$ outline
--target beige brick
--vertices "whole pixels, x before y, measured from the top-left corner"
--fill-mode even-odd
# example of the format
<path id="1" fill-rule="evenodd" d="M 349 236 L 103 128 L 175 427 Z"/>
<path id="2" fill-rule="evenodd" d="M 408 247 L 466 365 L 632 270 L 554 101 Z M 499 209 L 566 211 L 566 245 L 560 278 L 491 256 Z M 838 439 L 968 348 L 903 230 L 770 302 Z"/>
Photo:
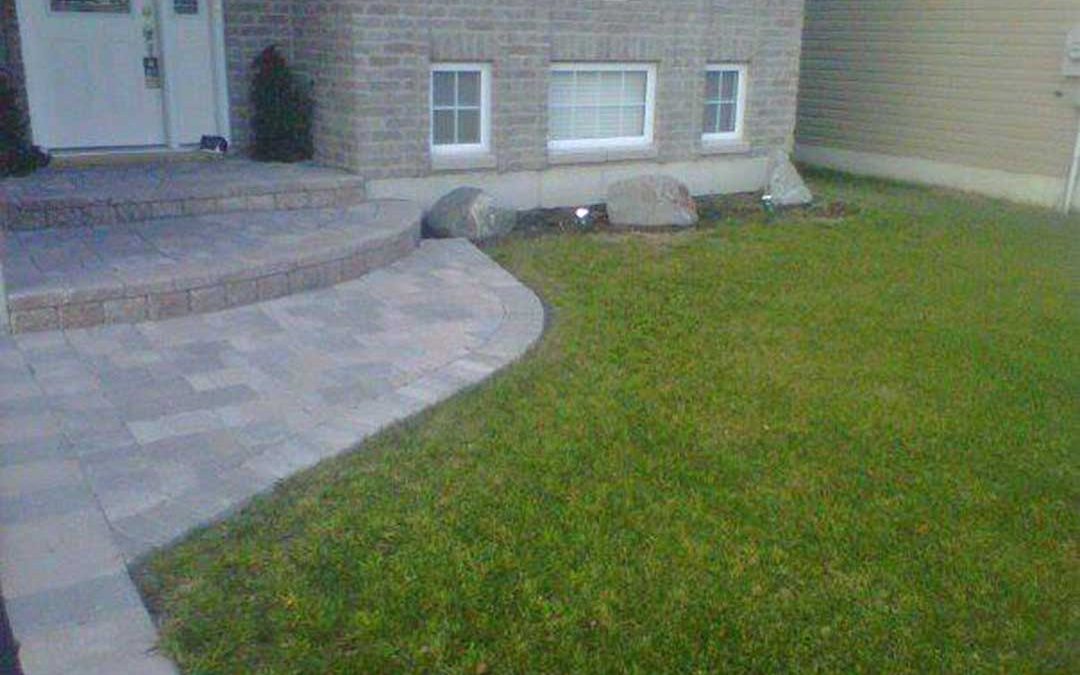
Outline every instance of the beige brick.
<path id="1" fill-rule="evenodd" d="M 60 319 L 62 327 L 66 329 L 84 328 L 105 323 L 105 312 L 102 302 L 79 303 L 60 306 Z"/>
<path id="2" fill-rule="evenodd" d="M 172 292 L 149 295 L 148 302 L 149 318 L 156 320 L 187 315 L 191 313 L 190 295 L 187 291 Z"/>

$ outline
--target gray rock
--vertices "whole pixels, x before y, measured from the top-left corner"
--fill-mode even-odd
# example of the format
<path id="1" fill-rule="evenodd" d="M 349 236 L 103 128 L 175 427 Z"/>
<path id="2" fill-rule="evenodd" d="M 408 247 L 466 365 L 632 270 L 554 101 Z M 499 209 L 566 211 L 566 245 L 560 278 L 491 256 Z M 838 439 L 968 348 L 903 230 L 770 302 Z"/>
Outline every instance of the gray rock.
<path id="1" fill-rule="evenodd" d="M 769 176 L 768 193 L 772 195 L 773 203 L 777 206 L 799 206 L 808 204 L 813 201 L 813 195 L 807 187 L 786 152 L 777 148 L 770 156 L 768 176 Z"/>
<path id="2" fill-rule="evenodd" d="M 465 238 L 475 241 L 480 241 L 504 235 L 512 231 L 516 224 L 516 212 L 500 207 L 492 196 L 477 188 L 461 186 L 440 199 L 428 213 L 425 224 L 429 235 L 440 238 Z"/>
<path id="3" fill-rule="evenodd" d="M 610 185 L 607 194 L 607 209 L 610 222 L 615 225 L 645 227 L 686 227 L 696 225 L 699 219 L 696 204 L 685 185 L 670 176 L 662 175 L 645 175 L 621 181 Z"/>

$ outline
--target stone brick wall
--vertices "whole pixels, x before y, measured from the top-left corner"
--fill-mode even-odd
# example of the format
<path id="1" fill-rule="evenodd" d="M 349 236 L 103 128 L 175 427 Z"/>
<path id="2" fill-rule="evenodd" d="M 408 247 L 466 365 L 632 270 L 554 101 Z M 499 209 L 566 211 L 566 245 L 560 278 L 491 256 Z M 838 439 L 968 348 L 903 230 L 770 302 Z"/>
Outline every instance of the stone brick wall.
<path id="1" fill-rule="evenodd" d="M 355 171 L 371 179 L 427 176 L 433 173 L 429 148 L 429 68 L 432 61 L 482 61 L 493 65 L 493 152 L 497 172 L 537 171 L 568 160 L 553 161 L 547 150 L 547 95 L 549 64 L 558 61 L 647 61 L 658 65 L 655 147 L 646 155 L 627 159 L 695 160 L 708 154 L 701 144 L 705 64 L 712 62 L 748 62 L 749 92 L 746 126 L 751 156 L 791 143 L 794 127 L 804 0 L 430 0 L 224 0 L 225 26 L 233 143 L 238 150 L 249 144 L 249 85 L 253 58 L 268 44 L 277 44 L 302 74 L 312 79 L 317 101 L 316 142 L 319 161 Z M 0 0 L 0 26 L 10 65 L 22 78 L 13 0 Z"/>
<path id="2" fill-rule="evenodd" d="M 249 103 L 252 62 L 265 47 L 276 43 L 287 58 L 291 58 L 293 38 L 292 9 L 297 0 L 224 0 L 225 40 L 233 146 L 239 151 L 250 144 L 250 107 Z"/>
<path id="3" fill-rule="evenodd" d="M 804 0 L 463 0 L 297 0 L 293 6 L 293 39 L 298 65 L 314 78 L 320 106 L 316 143 L 321 161 L 357 171 L 370 178 L 427 176 L 432 170 L 429 149 L 429 65 L 434 61 L 481 61 L 493 64 L 493 148 L 498 172 L 544 169 L 551 164 L 547 150 L 547 93 L 549 64 L 554 61 L 646 61 L 658 64 L 655 148 L 650 157 L 665 161 L 693 159 L 703 154 L 700 137 L 706 63 L 736 61 L 750 63 L 747 136 L 753 155 L 790 143 L 794 126 Z"/>
<path id="4" fill-rule="evenodd" d="M 359 168 L 361 150 L 353 126 L 361 106 L 368 101 L 358 96 L 353 82 L 356 56 L 361 47 L 353 41 L 354 33 L 349 7 L 345 3 L 332 0 L 294 1 L 292 12 L 294 67 L 311 81 L 317 103 L 315 127 L 319 160 L 333 166 Z"/>

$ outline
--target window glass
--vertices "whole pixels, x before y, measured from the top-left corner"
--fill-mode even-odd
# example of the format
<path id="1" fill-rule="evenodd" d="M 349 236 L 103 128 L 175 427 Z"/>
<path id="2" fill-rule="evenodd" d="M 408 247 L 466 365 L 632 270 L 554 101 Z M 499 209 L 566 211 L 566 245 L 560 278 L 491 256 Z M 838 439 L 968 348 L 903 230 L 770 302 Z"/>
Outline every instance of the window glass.
<path id="1" fill-rule="evenodd" d="M 128 13 L 130 9 L 130 0 L 50 0 L 52 12 L 87 12 L 110 13 Z"/>
<path id="2" fill-rule="evenodd" d="M 628 66 L 624 69 L 608 67 L 604 68 L 583 64 L 578 67 L 560 66 L 552 71 L 549 86 L 549 140 L 555 143 L 571 144 L 575 142 L 620 141 L 646 140 L 648 111 L 649 71 L 639 66 Z"/>
<path id="3" fill-rule="evenodd" d="M 437 66 L 432 73 L 432 143 L 435 148 L 451 149 L 456 146 L 481 146 L 485 144 L 485 118 L 487 114 L 484 87 L 485 70 L 476 66 Z"/>
<path id="4" fill-rule="evenodd" d="M 480 73 L 476 72 L 463 72 L 458 74 L 458 97 L 457 102 L 459 106 L 469 106 L 479 108 L 481 103 L 481 94 Z"/>
<path id="5" fill-rule="evenodd" d="M 452 72 L 433 72 L 434 84 L 434 106 L 454 106 L 456 103 L 456 73 Z"/>
<path id="6" fill-rule="evenodd" d="M 733 136 L 739 132 L 741 109 L 740 89 L 741 85 L 741 71 L 737 68 L 727 68 L 715 67 L 706 72 L 706 90 L 704 114 L 704 135 L 709 136 Z"/>
<path id="7" fill-rule="evenodd" d="M 456 115 L 454 110 L 436 110 L 434 113 L 434 143 L 437 145 L 451 145 L 456 143 Z"/>

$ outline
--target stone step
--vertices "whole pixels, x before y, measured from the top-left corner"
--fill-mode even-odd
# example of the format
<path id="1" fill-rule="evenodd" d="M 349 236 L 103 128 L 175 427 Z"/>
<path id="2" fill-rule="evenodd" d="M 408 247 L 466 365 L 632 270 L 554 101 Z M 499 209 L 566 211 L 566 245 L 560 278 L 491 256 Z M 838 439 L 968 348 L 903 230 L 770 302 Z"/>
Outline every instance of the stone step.
<path id="1" fill-rule="evenodd" d="M 365 197 L 364 180 L 355 174 L 310 164 L 266 164 L 237 159 L 206 162 L 163 162 L 101 166 L 47 168 L 30 176 L 0 180 L 0 216 L 6 229 L 23 231 L 42 228 L 115 225 L 157 218 L 266 210 L 288 210 L 345 206 L 362 202 Z"/>
<path id="2" fill-rule="evenodd" d="M 155 219 L 106 227 L 80 227 L 8 232 L 4 268 L 12 333 L 75 328 L 112 323 L 133 323 L 215 311 L 323 287 L 350 280 L 405 256 L 418 246 L 423 210 L 411 202 L 387 200 L 333 208 L 234 213 Z"/>

